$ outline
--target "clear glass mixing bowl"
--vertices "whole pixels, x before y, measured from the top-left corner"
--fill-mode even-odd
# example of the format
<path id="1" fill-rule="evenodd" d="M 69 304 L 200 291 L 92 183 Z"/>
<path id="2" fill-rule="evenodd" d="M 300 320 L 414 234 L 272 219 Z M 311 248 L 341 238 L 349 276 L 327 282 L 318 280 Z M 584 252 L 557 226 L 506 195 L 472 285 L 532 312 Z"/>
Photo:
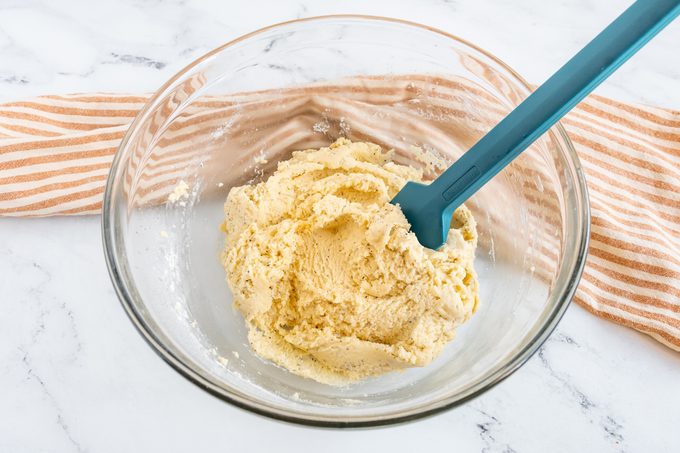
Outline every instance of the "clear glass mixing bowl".
<path id="1" fill-rule="evenodd" d="M 262 180 L 293 150 L 327 144 L 339 136 L 374 141 L 396 150 L 395 160 L 424 167 L 431 178 L 439 172 L 426 161 L 414 159 L 416 147 L 450 163 L 531 92 L 527 83 L 498 59 L 459 38 L 421 25 L 383 18 L 336 16 L 299 20 L 268 27 L 230 42 L 194 62 L 166 83 L 149 101 L 129 129 L 114 160 L 104 197 L 103 234 L 106 257 L 113 283 L 130 318 L 152 347 L 175 369 L 202 388 L 238 406 L 279 419 L 324 426 L 368 426 L 408 420 L 456 406 L 494 386 L 524 363 L 543 343 L 567 308 L 578 282 L 585 259 L 590 224 L 586 188 L 578 158 L 563 128 L 558 124 L 467 203 L 477 217 L 480 240 L 476 261 L 481 290 L 479 310 L 438 358 L 427 367 L 393 373 L 342 387 L 332 387 L 299 377 L 254 355 L 248 345 L 244 321 L 234 308 L 219 256 L 224 246 L 222 205 L 231 186 Z M 187 183 L 187 194 L 182 195 L 180 181 Z"/>

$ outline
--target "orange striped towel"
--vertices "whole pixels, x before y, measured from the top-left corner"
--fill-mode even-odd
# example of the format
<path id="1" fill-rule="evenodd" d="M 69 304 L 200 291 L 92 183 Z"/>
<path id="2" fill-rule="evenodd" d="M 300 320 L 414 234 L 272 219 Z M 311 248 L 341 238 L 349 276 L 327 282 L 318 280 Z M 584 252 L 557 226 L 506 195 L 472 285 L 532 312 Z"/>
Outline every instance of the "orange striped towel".
<path id="1" fill-rule="evenodd" d="M 562 121 L 579 154 L 589 185 L 592 216 L 591 240 L 588 261 L 575 300 L 594 314 L 646 333 L 675 350 L 680 347 L 680 112 L 619 102 L 591 95 Z M 43 216 L 99 213 L 103 190 L 112 156 L 129 125 L 149 96 L 95 94 L 88 95 L 46 96 L 26 101 L 0 104 L 0 216 Z M 261 116 L 250 119 L 264 121 L 273 109 L 294 111 L 311 102 L 322 109 L 332 100 L 351 115 L 361 100 L 354 84 L 332 88 L 320 86 L 310 90 L 293 90 L 285 100 L 267 104 Z M 373 79 L 372 97 L 398 96 L 409 91 L 414 84 L 397 78 Z M 239 94 L 212 104 L 211 108 L 226 112 L 236 103 L 266 98 L 266 92 Z M 460 106 L 446 105 L 457 101 L 455 90 L 473 89 L 459 84 L 449 84 L 447 94 L 441 98 L 443 107 L 460 113 Z M 429 82 L 441 88 L 445 81 L 420 79 L 423 91 Z M 308 142 L 309 137 L 298 137 L 290 145 Z M 153 187 L 172 184 L 175 180 L 169 179 Z M 223 121 L 223 116 L 216 114 L 211 120 Z"/>

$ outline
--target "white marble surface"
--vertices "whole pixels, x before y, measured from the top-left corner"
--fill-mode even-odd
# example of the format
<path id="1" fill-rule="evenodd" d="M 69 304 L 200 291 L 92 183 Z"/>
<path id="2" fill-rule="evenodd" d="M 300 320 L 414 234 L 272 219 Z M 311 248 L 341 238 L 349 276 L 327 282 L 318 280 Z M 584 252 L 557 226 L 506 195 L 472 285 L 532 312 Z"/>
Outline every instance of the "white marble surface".
<path id="1" fill-rule="evenodd" d="M 463 407 L 423 421 L 378 430 L 338 431 L 311 429 L 276 422 L 236 409 L 197 389 L 162 362 L 136 332 L 119 305 L 106 272 L 100 242 L 98 218 L 0 219 L 0 452 L 243 451 L 381 451 L 388 448 L 399 451 L 567 452 L 680 451 L 680 356 L 642 335 L 594 317 L 573 305 L 554 334 L 536 356 L 502 384 Z M 498 55 L 534 83 L 542 81 L 630 2 L 624 1 L 568 0 L 553 3 L 540 0 L 427 0 L 273 1 L 161 0 L 88 1 L 0 0 L 0 102 L 39 94 L 96 91 L 152 91 L 192 59 L 222 43 L 261 26 L 297 17 L 334 13 L 358 13 L 393 16 L 429 24 L 459 34 Z M 680 23 L 675 22 L 597 91 L 621 99 L 680 108 Z"/>

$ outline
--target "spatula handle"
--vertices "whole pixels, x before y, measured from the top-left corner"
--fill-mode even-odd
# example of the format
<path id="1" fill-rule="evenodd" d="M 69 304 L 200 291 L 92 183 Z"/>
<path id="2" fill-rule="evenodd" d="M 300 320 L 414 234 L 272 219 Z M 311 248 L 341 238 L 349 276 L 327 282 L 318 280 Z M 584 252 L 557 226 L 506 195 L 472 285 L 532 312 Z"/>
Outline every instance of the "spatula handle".
<path id="1" fill-rule="evenodd" d="M 430 200 L 440 204 L 442 212 L 451 213 L 538 138 L 670 22 L 680 13 L 680 0 L 638 0 L 623 13 L 469 150 L 430 185 L 430 189 L 437 192 L 438 196 Z"/>

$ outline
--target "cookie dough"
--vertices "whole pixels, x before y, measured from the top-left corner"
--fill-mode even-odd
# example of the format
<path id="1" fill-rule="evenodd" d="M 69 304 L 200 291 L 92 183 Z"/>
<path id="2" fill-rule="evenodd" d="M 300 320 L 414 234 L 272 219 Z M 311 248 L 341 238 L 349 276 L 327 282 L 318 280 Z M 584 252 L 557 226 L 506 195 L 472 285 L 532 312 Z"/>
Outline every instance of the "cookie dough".
<path id="1" fill-rule="evenodd" d="M 456 328 L 470 317 L 478 304 L 478 284 L 473 262 L 477 238 L 475 222 L 468 209 L 462 206 L 455 213 L 447 242 L 437 252 L 421 246 L 400 209 L 389 202 L 408 180 L 421 181 L 422 171 L 392 162 L 390 153 L 373 144 L 340 139 L 327 148 L 294 152 L 291 159 L 279 163 L 276 171 L 265 182 L 232 188 L 225 204 L 226 249 L 221 256 L 236 305 L 249 326 L 249 342 L 256 353 L 299 375 L 329 384 L 341 384 L 403 368 L 428 365 L 454 336 Z"/>

